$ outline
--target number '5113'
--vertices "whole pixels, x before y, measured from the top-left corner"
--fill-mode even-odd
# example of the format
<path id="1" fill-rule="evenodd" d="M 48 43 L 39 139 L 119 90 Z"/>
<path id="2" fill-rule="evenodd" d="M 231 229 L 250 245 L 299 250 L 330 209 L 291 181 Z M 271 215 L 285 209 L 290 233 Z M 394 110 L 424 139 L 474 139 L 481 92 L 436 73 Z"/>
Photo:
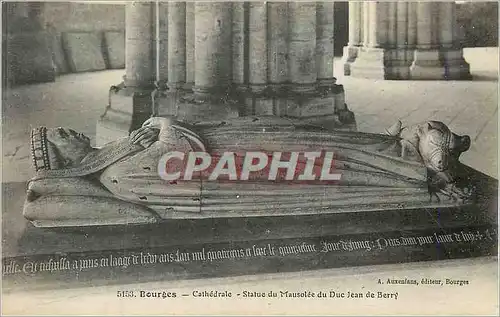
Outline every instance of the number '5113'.
<path id="1" fill-rule="evenodd" d="M 129 291 L 125 290 L 126 291 L 117 291 L 117 297 L 135 297 L 135 293 L 133 291 Z"/>

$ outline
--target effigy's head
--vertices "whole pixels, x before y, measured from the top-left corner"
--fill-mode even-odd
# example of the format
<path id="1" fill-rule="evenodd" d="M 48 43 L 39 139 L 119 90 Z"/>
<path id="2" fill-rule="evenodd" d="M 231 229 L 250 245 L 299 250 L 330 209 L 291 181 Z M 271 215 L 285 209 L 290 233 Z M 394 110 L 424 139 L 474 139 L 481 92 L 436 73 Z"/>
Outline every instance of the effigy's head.
<path id="1" fill-rule="evenodd" d="M 92 149 L 89 137 L 70 129 L 60 128 L 56 128 L 48 129 L 44 127 L 32 129 L 31 138 L 31 152 L 34 166 L 36 171 L 43 170 L 51 170 L 65 168 L 79 163 Z"/>
<path id="2" fill-rule="evenodd" d="M 448 127 L 441 122 L 435 121 L 430 121 L 417 127 L 418 140 L 418 150 L 426 166 L 431 169 L 437 172 L 441 172 L 447 170 L 450 164 L 450 163 L 458 161 L 460 154 L 468 150 L 470 146 L 470 136 L 460 136 L 450 131 Z"/>

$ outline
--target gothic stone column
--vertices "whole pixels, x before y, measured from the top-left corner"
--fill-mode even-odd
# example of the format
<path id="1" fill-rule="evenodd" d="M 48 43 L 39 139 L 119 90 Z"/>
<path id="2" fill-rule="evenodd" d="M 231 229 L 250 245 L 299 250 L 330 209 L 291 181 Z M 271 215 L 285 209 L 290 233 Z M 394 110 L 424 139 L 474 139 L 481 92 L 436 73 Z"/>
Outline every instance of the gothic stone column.
<path id="1" fill-rule="evenodd" d="M 125 111 L 115 111 L 114 100 L 104 118 L 119 112 L 130 120 L 132 112 L 134 119 L 133 124 L 124 125 L 125 134 L 144 120 L 135 113 L 148 113 L 139 111 L 154 108 L 154 115 L 173 116 L 186 121 L 229 120 L 237 116 L 252 115 L 275 115 L 301 118 L 305 122 L 324 125 L 325 127 L 355 129 L 354 115 L 346 108 L 343 86 L 335 84 L 333 73 L 333 4 L 322 2 L 200 2 L 190 3 L 162 3 L 159 20 L 163 22 L 158 33 L 162 46 L 153 45 L 158 51 L 156 69 L 160 69 L 158 78 L 168 82 L 168 88 L 160 93 L 147 96 L 153 108 L 143 103 L 131 106 Z M 154 58 L 154 54 L 150 50 L 152 38 L 147 21 L 151 20 L 151 11 L 145 9 L 146 2 L 137 7 L 129 5 L 127 25 L 128 34 L 127 47 L 132 46 L 129 64 L 142 71 L 138 77 L 127 64 L 127 77 L 140 79 L 133 86 L 127 82 L 120 91 L 148 91 L 154 73 L 145 57 Z M 169 50 L 164 51 L 166 42 Z"/>
<path id="2" fill-rule="evenodd" d="M 142 124 L 151 114 L 152 109 L 151 94 L 154 89 L 155 74 L 154 15 L 154 3 L 137 1 L 126 4 L 126 73 L 122 84 L 110 87 L 110 95 L 109 104 L 97 125 L 97 146 L 102 145 L 110 141 L 127 135 Z"/>
<path id="3" fill-rule="evenodd" d="M 249 88 L 244 95 L 244 108 L 243 115 L 269 115 L 293 117 L 299 118 L 305 122 L 322 125 L 325 127 L 355 129 L 354 115 L 346 107 L 343 86 L 335 84 L 336 80 L 333 75 L 334 21 L 334 8 L 331 2 L 293 2 L 263 1 L 249 3 L 236 7 L 233 14 L 233 35 L 233 65 L 238 66 L 233 71 L 233 80 L 239 85 L 245 81 Z M 248 60 L 248 64 L 241 63 L 242 56 Z"/>
<path id="4" fill-rule="evenodd" d="M 438 36 L 439 26 L 438 19 L 440 3 L 424 2 L 419 2 L 417 8 L 417 41 L 413 64 L 411 65 L 410 72 L 412 79 L 443 79 L 444 74 L 441 65 L 439 50 L 439 40 Z"/>
<path id="5" fill-rule="evenodd" d="M 443 49 L 441 51 L 441 60 L 443 61 L 444 73 L 444 78 L 454 80 L 461 79 L 468 80 L 472 79 L 470 72 L 470 67 L 463 57 L 463 49 L 459 47 L 458 34 L 456 19 L 456 3 L 452 2 L 443 2 L 441 5 L 440 17 L 441 37 L 443 45 Z"/>
<path id="6" fill-rule="evenodd" d="M 233 43 L 232 21 L 233 13 L 233 3 L 227 2 L 197 2 L 193 3 L 185 3 L 190 19 L 186 21 L 186 10 L 175 16 L 169 15 L 169 25 L 175 20 L 180 21 L 176 29 L 169 28 L 170 39 L 183 37 L 182 47 L 184 58 L 183 68 L 180 64 L 169 63 L 169 83 L 171 79 L 170 72 L 174 71 L 171 66 L 177 65 L 178 71 L 184 73 L 183 81 L 186 81 L 186 72 L 191 83 L 184 85 L 184 89 L 173 91 L 169 89 L 165 96 L 156 100 L 159 110 L 158 114 L 164 116 L 174 116 L 180 119 L 191 121 L 225 119 L 238 116 L 238 111 L 234 109 L 237 105 L 231 101 L 228 94 L 232 88 L 233 76 L 233 53 L 230 48 Z M 188 62 L 186 65 L 186 49 L 188 54 Z M 172 12 L 172 6 L 168 12 Z M 179 25 L 182 20 L 183 26 Z M 178 16 L 183 15 L 183 19 Z M 177 46 L 181 45 L 180 41 Z"/>
<path id="7" fill-rule="evenodd" d="M 391 63 L 392 79 L 398 79 L 405 80 L 410 78 L 409 68 L 413 60 L 413 52 L 415 43 L 416 31 L 416 15 L 412 12 L 413 8 L 418 3 L 400 1 L 402 2 L 393 3 L 391 9 L 396 11 L 395 15 L 392 16 L 390 28 L 394 28 L 391 32 L 394 42 L 391 48 Z"/>
<path id="8" fill-rule="evenodd" d="M 187 2 L 186 5 L 186 83 L 185 88 L 190 90 L 194 86 L 195 76 L 195 21 L 195 2 Z"/>
<path id="9" fill-rule="evenodd" d="M 155 55 L 157 64 L 156 67 L 156 84 L 159 90 L 162 91 L 166 89 L 168 80 L 168 3 L 164 2 L 159 2 L 154 4 L 156 5 L 155 10 L 158 10 L 158 24 L 156 30 L 158 33 L 158 43 L 156 43 L 156 53 Z"/>
<path id="10" fill-rule="evenodd" d="M 453 2 L 441 2 L 439 3 L 419 3 L 417 13 L 418 20 L 417 25 L 417 43 L 413 63 L 410 69 L 410 74 L 412 79 L 436 79 L 434 80 L 447 79 L 457 80 L 464 79 L 471 79 L 471 77 L 468 63 L 463 59 L 463 51 L 457 44 L 457 38 L 455 8 L 456 4 Z"/>
<path id="11" fill-rule="evenodd" d="M 308 92 L 313 90 L 317 81 L 316 60 L 316 3 L 298 2 L 290 2 L 288 10 L 289 36 L 288 50 L 289 58 L 289 73 L 291 85 L 291 90 L 297 92 Z"/>
<path id="12" fill-rule="evenodd" d="M 320 2 L 300 2 L 288 2 L 288 72 L 289 90 L 285 98 L 286 102 L 286 109 L 279 107 L 274 103 L 274 113 L 278 115 L 284 115 L 292 117 L 298 117 L 307 122 L 329 127 L 355 129 L 355 122 L 353 113 L 348 110 L 344 98 L 344 91 L 342 85 L 336 85 L 333 75 L 333 23 L 334 3 Z"/>
<path id="13" fill-rule="evenodd" d="M 267 54 L 268 38 L 267 34 L 268 30 L 267 23 L 267 2 L 250 2 L 249 6 L 249 83 L 250 89 L 254 92 L 259 93 L 263 91 L 267 88 L 268 78 L 267 74 L 268 66 L 268 58 Z"/>
<path id="14" fill-rule="evenodd" d="M 248 3 L 242 2 L 236 2 L 232 4 L 233 9 L 232 22 L 232 83 L 234 89 L 240 92 L 246 91 L 247 85 L 247 78 L 246 74 L 248 69 L 248 65 L 246 62 L 248 44 L 246 41 L 247 38 L 246 33 L 246 24 L 248 12 Z"/>
<path id="15" fill-rule="evenodd" d="M 184 88 L 186 81 L 186 2 L 169 2 L 168 5 L 168 62 L 168 86 L 169 90 L 173 91 Z"/>
<path id="16" fill-rule="evenodd" d="M 355 129 L 354 115 L 348 109 L 345 103 L 343 86 L 335 84 L 336 80 L 333 75 L 334 11 L 333 3 L 321 2 L 280 2 L 270 1 L 251 3 L 248 10 L 246 39 L 250 56 L 248 75 L 250 88 L 245 98 L 245 115 L 269 115 L 295 117 L 307 122 L 329 127 Z M 266 87 L 268 89 L 260 90 L 256 83 Z M 267 49 L 267 61 L 263 54 Z M 260 41 L 267 37 L 267 42 Z M 253 39 L 259 35 L 260 39 Z"/>
<path id="17" fill-rule="evenodd" d="M 333 72 L 334 64 L 333 66 L 334 54 L 334 2 L 318 2 L 316 10 L 317 22 L 316 47 L 316 58 L 317 80 L 319 86 L 329 88 L 333 86 L 336 81 Z"/>
<path id="18" fill-rule="evenodd" d="M 387 49 L 391 47 L 390 39 L 393 39 L 389 31 L 389 26 L 395 19 L 389 15 L 394 14 L 392 7 L 392 3 L 388 2 L 376 2 L 364 2 L 364 16 L 363 31 L 364 37 L 363 42 L 363 46 L 358 49 L 357 58 L 351 63 L 349 75 L 356 77 L 383 79 L 387 79 L 387 69 L 386 67 L 388 58 Z"/>
<path id="19" fill-rule="evenodd" d="M 360 46 L 362 46 L 364 34 L 363 32 L 364 14 L 364 2 L 358 1 L 349 1 L 348 5 L 349 5 L 348 11 L 349 15 L 348 20 L 349 36 L 349 40 L 348 45 L 344 47 L 343 54 L 344 75 L 350 75 L 350 66 L 352 62 L 354 62 L 358 55 L 358 50 Z"/>
<path id="20" fill-rule="evenodd" d="M 411 79 L 470 79 L 469 66 L 463 58 L 462 49 L 458 47 L 457 43 L 455 15 L 454 9 L 456 5 L 454 2 L 373 2 L 363 2 L 363 22 L 362 29 L 363 41 L 362 45 L 357 51 L 357 57 L 353 63 L 347 63 L 345 74 L 357 77 L 406 80 Z M 359 32 L 353 35 L 352 41 L 358 41 Z M 349 55 L 343 59 L 349 61 Z M 358 21 L 359 17 L 355 17 L 355 21 Z M 354 6 L 354 1 L 349 5 Z"/>
<path id="21" fill-rule="evenodd" d="M 231 74 L 232 60 L 230 47 L 232 42 L 231 21 L 232 10 L 231 3 L 203 2 L 197 2 L 195 10 L 196 15 L 195 26 L 195 82 L 194 91 L 196 95 L 202 99 L 210 95 L 219 93 L 228 90 L 231 80 Z"/>

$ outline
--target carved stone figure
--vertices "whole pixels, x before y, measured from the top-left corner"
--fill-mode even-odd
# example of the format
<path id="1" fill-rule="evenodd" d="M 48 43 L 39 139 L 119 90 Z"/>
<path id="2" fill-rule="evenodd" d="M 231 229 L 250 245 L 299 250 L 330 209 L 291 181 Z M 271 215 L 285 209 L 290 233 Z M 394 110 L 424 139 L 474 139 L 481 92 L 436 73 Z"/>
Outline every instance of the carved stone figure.
<path id="1" fill-rule="evenodd" d="M 471 202 L 473 196 L 470 188 L 461 188 L 459 155 L 470 147 L 470 137 L 453 134 L 442 122 L 430 121 L 406 129 L 400 122 L 387 129 L 385 134 L 374 134 L 333 130 L 302 124 L 291 119 L 272 117 L 249 117 L 235 119 L 229 122 L 198 122 L 190 125 L 167 118 L 154 117 L 148 120 L 127 138 L 112 142 L 101 148 L 93 148 L 86 136 L 69 129 L 58 128 L 54 129 L 40 128 L 33 130 L 31 144 L 36 176 L 29 182 L 23 215 L 36 226 L 45 227 L 84 226 L 152 223 L 174 218 L 238 217 L 331 213 L 459 205 Z M 246 153 L 253 150 L 267 151 L 331 151 L 335 153 L 334 168 L 342 177 L 333 184 L 271 182 L 267 179 L 254 179 L 250 181 L 206 181 L 202 179 L 167 181 L 158 175 L 158 162 L 165 153 L 175 151 L 186 153 L 194 151 Z"/>

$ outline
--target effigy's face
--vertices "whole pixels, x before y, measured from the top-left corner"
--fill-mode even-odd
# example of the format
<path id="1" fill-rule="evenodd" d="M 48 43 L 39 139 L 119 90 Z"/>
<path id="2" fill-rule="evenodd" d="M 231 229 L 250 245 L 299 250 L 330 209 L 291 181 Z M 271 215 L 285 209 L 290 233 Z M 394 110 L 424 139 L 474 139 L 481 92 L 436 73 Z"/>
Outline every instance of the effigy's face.
<path id="1" fill-rule="evenodd" d="M 60 154 L 66 158 L 77 160 L 87 153 L 92 149 L 90 143 L 90 139 L 86 136 L 73 130 L 59 127 L 60 128 L 47 129 L 47 139 L 51 144 L 55 146 Z"/>

